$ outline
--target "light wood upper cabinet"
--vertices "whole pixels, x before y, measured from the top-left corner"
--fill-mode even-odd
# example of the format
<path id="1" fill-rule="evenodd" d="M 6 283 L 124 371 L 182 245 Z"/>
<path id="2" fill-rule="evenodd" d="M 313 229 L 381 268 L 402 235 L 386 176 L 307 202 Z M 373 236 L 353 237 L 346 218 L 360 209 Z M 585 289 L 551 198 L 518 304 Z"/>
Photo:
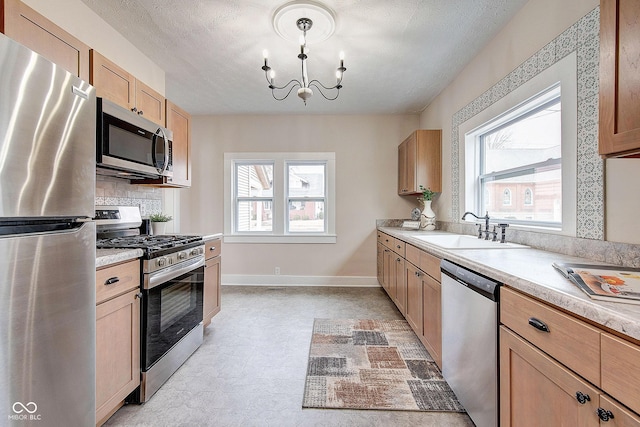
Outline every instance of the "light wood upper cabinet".
<path id="1" fill-rule="evenodd" d="M 398 195 L 409 195 L 421 193 L 419 189 L 420 185 L 435 192 L 441 192 L 441 130 L 419 130 L 414 132 L 398 146 Z"/>
<path id="2" fill-rule="evenodd" d="M 96 95 L 107 99 L 142 116 L 147 119 L 161 126 L 165 126 L 165 98 L 156 91 L 137 79 L 131 74 L 93 49 L 90 52 L 90 66 L 89 81 L 96 89 Z"/>
<path id="3" fill-rule="evenodd" d="M 640 156 L 640 91 L 640 2 L 636 0 L 600 0 L 600 72 L 599 101 L 599 153 L 604 156 Z"/>
<path id="4" fill-rule="evenodd" d="M 148 179 L 135 181 L 138 184 L 159 187 L 174 187 L 179 188 L 191 186 L 191 118 L 190 114 L 170 101 L 166 99 L 166 127 L 173 132 L 172 151 L 173 177 L 163 177 L 156 179 Z"/>
<path id="5" fill-rule="evenodd" d="M 89 82 L 89 47 L 19 0 L 0 0 L 0 31 L 9 37 L 22 44 L 68 71 L 84 80 Z"/>

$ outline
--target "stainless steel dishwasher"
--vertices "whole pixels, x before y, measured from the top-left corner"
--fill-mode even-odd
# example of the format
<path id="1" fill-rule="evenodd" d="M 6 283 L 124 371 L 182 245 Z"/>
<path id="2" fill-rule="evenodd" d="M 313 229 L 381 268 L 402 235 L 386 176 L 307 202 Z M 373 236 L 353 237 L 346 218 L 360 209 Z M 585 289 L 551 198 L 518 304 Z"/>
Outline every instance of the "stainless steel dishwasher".
<path id="1" fill-rule="evenodd" d="M 442 280 L 442 372 L 445 379 L 449 384 L 477 427 L 498 427 L 498 304 L 500 283 L 446 260 L 441 261 Z"/>

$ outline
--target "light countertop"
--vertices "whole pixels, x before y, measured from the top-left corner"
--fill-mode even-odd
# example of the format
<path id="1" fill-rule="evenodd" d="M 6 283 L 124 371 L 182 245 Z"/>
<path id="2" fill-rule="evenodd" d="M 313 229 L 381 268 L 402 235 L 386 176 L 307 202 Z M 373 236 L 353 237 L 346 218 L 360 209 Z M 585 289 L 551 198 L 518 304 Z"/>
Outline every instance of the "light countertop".
<path id="1" fill-rule="evenodd" d="M 118 263 L 127 261 L 141 257 L 143 255 L 143 251 L 140 249 L 96 249 L 96 268 L 103 267 Z"/>
<path id="2" fill-rule="evenodd" d="M 530 248 L 508 249 L 466 249 L 446 250 L 414 237 L 429 232 L 390 227 L 378 227 L 379 230 L 439 257 L 453 262 L 501 282 L 511 287 L 607 328 L 640 341 L 640 305 L 592 300 L 551 266 L 553 262 L 568 262 L 595 263 L 591 260 Z"/>

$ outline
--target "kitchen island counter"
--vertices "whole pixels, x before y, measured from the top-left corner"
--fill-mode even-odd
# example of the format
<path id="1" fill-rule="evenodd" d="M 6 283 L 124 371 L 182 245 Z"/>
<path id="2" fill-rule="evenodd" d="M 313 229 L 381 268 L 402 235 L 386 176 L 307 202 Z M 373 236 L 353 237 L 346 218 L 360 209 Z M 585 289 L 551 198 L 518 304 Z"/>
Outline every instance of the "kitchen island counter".
<path id="1" fill-rule="evenodd" d="M 570 281 L 553 268 L 552 263 L 583 263 L 602 264 L 587 259 L 531 248 L 505 249 L 457 249 L 447 250 L 415 237 L 429 232 L 390 227 L 378 227 L 378 230 L 406 242 L 442 259 L 446 259 L 503 283 L 511 287 L 587 320 L 597 325 L 631 338 L 640 341 L 640 305 L 618 302 L 607 302 L 592 300 Z M 443 234 L 447 232 L 438 231 L 433 233 Z"/>

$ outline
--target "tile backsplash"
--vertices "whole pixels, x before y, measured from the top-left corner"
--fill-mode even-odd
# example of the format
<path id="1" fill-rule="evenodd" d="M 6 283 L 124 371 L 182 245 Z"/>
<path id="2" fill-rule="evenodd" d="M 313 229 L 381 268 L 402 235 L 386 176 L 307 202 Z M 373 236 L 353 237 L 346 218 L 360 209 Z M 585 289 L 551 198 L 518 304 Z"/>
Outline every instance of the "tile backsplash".
<path id="1" fill-rule="evenodd" d="M 118 206 L 138 206 L 143 217 L 162 211 L 162 189 L 140 185 L 130 184 L 129 181 L 120 179 L 107 177 L 98 175 L 96 178 L 96 194 L 95 205 Z"/>

